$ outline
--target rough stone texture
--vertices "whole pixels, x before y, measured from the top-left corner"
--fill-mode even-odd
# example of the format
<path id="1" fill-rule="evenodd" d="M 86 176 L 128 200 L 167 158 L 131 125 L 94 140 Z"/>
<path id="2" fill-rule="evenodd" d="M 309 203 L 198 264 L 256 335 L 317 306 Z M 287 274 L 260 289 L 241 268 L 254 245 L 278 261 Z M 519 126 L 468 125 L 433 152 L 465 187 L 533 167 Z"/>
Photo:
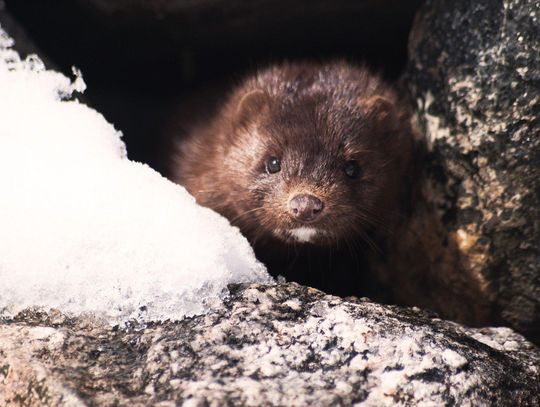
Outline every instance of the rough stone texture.
<path id="1" fill-rule="evenodd" d="M 499 323 L 512 326 L 536 341 L 540 339 L 540 2 L 532 0 L 458 0 L 454 1 L 428 0 L 419 11 L 410 36 L 408 78 L 410 93 L 418 108 L 419 123 L 427 141 L 427 165 L 421 191 L 428 204 L 420 202 L 411 221 L 401 235 L 401 260 L 390 273 L 405 297 L 421 288 L 420 302 L 445 316 L 474 324 Z"/>
<path id="2" fill-rule="evenodd" d="M 507 328 L 471 330 L 429 316 L 419 311 L 378 305 L 367 301 L 348 302 L 296 284 L 270 286 L 255 285 L 233 289 L 231 298 L 205 315 L 174 323 L 170 322 L 117 329 L 88 318 L 69 319 L 57 313 L 28 312 L 0 325 L 0 405 L 172 405 L 200 406 L 243 405 L 350 405 L 354 403 L 371 406 L 392 405 L 538 405 L 540 401 L 540 350 Z"/>

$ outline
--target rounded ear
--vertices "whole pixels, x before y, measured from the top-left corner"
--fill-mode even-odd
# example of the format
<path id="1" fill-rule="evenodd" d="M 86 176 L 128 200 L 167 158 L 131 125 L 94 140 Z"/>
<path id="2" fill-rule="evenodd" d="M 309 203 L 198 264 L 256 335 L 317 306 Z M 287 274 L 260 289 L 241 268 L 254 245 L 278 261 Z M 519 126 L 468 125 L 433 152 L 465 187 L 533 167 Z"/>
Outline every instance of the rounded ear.
<path id="1" fill-rule="evenodd" d="M 367 98 L 359 98 L 358 103 L 366 115 L 378 120 L 395 119 L 397 112 L 394 104 L 388 99 L 379 95 L 375 95 Z"/>
<path id="2" fill-rule="evenodd" d="M 244 95 L 238 104 L 236 112 L 236 119 L 239 124 L 246 125 L 253 120 L 269 106 L 270 102 L 270 96 L 264 91 L 259 89 L 255 89 Z"/>

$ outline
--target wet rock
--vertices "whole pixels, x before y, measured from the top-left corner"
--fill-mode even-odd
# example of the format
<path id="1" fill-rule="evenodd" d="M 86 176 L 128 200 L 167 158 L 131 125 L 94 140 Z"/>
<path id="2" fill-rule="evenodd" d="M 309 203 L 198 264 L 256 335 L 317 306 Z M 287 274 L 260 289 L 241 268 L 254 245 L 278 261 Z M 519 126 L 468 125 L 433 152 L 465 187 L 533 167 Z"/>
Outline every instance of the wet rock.
<path id="1" fill-rule="evenodd" d="M 540 3 L 526 0 L 504 0 L 458 1 L 427 0 L 419 12 L 410 35 L 407 78 L 411 97 L 417 105 L 419 124 L 428 146 L 420 201 L 412 219 L 399 236 L 405 243 L 399 243 L 401 254 L 389 276 L 400 288 L 404 303 L 418 297 L 421 303 L 447 317 L 474 324 L 495 323 L 509 325 L 540 342 L 540 40 Z"/>
<path id="2" fill-rule="evenodd" d="M 540 350 L 507 328 L 473 330 L 431 317 L 418 310 L 383 306 L 367 301 L 348 302 L 296 284 L 283 284 L 274 287 L 256 285 L 235 287 L 230 298 L 207 314 L 179 321 L 115 328 L 91 319 L 72 319 L 53 314 L 30 311 L 0 325 L 0 404 L 87 405 L 243 405 L 250 406 L 271 405 L 415 405 L 425 403 L 436 405 L 534 405 L 540 403 Z"/>

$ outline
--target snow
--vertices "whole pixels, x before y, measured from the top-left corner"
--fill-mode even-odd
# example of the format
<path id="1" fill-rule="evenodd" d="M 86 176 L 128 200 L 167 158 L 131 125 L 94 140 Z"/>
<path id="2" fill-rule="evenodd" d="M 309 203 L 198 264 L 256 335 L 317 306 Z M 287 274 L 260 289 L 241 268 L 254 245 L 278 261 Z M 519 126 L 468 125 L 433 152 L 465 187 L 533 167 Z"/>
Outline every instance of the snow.
<path id="1" fill-rule="evenodd" d="M 211 210 L 198 206 L 185 189 L 168 181 L 146 165 L 128 160 L 120 133 L 96 111 L 72 98 L 73 94 L 86 89 L 80 73 L 76 72 L 74 81 L 56 72 L 47 70 L 35 55 L 23 60 L 11 47 L 13 42 L 0 27 L 0 279 L 0 316 L 9 317 L 28 307 L 54 308 L 71 315 L 93 313 L 113 323 L 125 322 L 130 319 L 153 320 L 177 319 L 204 311 L 207 304 L 227 294 L 226 284 L 244 282 L 272 282 L 262 264 L 257 261 L 246 239 L 223 218 Z"/>

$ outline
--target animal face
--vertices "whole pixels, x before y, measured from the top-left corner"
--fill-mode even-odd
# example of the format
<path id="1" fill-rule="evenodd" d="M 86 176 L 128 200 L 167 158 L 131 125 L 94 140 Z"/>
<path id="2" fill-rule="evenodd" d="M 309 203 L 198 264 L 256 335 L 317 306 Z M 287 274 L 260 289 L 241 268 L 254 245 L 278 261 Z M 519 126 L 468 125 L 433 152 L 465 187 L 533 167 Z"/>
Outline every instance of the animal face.
<path id="1" fill-rule="evenodd" d="M 283 99 L 256 92 L 255 100 L 243 100 L 251 105 L 240 107 L 238 124 L 230 130 L 234 133 L 226 161 L 233 174 L 246 174 L 234 180 L 247 194 L 233 219 L 252 239 L 269 234 L 287 243 L 333 244 L 344 240 L 369 239 L 368 232 L 374 228 L 384 228 L 391 208 L 390 201 L 396 198 L 396 173 L 399 162 L 396 151 L 400 141 L 399 123 L 392 113 L 393 106 L 387 100 L 360 99 L 354 104 L 346 103 L 333 95 L 318 94 L 299 96 L 284 104 Z"/>

